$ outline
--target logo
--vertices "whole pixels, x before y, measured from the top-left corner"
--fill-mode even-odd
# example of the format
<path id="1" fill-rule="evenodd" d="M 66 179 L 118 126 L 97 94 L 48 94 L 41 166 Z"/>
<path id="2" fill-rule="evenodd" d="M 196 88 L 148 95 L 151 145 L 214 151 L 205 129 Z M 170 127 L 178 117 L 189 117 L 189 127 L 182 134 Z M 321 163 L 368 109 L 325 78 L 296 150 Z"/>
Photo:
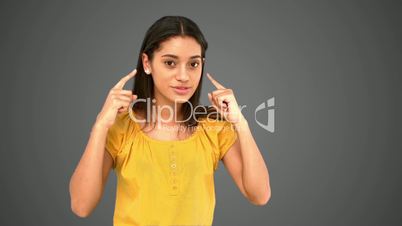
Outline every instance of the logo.
<path id="1" fill-rule="evenodd" d="M 262 103 L 256 108 L 256 109 L 254 113 L 255 119 L 257 124 L 264 129 L 272 133 L 274 133 L 275 127 L 275 109 L 273 109 L 273 108 L 275 104 L 275 98 L 273 97 Z M 264 110 L 266 109 L 267 111 L 267 124 L 262 123 L 258 121 L 257 116 L 257 112 Z"/>
<path id="2" fill-rule="evenodd" d="M 151 102 L 150 98 L 142 99 L 140 98 L 133 101 L 130 105 L 129 110 L 129 114 L 131 119 L 136 122 L 155 122 L 155 118 L 159 118 L 158 125 L 162 122 L 169 122 L 173 120 L 173 116 L 177 108 L 177 104 L 176 100 L 173 107 L 167 105 L 159 106 L 155 105 L 156 101 L 154 98 Z M 258 105 L 254 112 L 254 117 L 256 122 L 260 127 L 269 132 L 274 133 L 275 129 L 275 96 Z M 133 105 L 138 102 L 142 102 L 146 103 L 147 109 L 147 114 L 146 119 L 141 120 L 135 117 L 132 111 Z M 185 121 L 174 118 L 175 122 L 183 122 L 190 119 L 192 117 L 197 121 L 196 113 L 198 113 L 193 109 L 204 108 L 204 112 L 207 112 L 205 106 L 199 106 L 193 107 L 191 103 L 187 100 L 185 100 L 189 105 L 192 109 L 191 114 Z M 266 111 L 267 116 L 267 120 L 266 124 L 261 122 L 257 119 L 257 113 L 262 111 Z M 162 112 L 162 110 L 169 111 L 168 118 L 164 118 Z M 248 105 L 239 105 L 240 113 Z M 183 103 L 181 99 L 180 103 Z M 152 116 L 150 115 L 152 111 Z"/>

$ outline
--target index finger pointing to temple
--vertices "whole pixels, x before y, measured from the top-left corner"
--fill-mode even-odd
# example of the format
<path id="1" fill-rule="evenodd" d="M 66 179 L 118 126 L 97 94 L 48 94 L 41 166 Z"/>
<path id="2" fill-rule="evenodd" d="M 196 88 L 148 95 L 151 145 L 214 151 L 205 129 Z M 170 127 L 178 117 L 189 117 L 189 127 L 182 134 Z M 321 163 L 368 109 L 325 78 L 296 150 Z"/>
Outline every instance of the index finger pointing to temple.
<path id="1" fill-rule="evenodd" d="M 212 77 L 209 73 L 206 73 L 209 79 L 217 89 L 226 89 L 226 88 L 214 79 Z"/>
<path id="2" fill-rule="evenodd" d="M 122 78 L 121 79 L 114 87 L 115 88 L 122 89 L 127 81 L 136 75 L 137 69 L 135 69 L 128 74 Z"/>

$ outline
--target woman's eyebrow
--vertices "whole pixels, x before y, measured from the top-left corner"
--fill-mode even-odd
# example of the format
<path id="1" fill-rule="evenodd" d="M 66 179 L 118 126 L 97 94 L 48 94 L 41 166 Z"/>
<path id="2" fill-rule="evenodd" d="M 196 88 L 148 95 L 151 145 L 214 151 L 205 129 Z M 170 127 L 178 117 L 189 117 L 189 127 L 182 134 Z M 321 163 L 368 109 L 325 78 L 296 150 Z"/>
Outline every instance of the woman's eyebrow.
<path id="1" fill-rule="evenodd" d="M 160 56 L 163 57 L 171 57 L 176 59 L 180 58 L 178 56 L 171 54 L 167 54 Z M 195 56 L 191 56 L 190 59 L 198 58 L 202 58 L 201 57 L 200 55 L 193 55 Z"/>

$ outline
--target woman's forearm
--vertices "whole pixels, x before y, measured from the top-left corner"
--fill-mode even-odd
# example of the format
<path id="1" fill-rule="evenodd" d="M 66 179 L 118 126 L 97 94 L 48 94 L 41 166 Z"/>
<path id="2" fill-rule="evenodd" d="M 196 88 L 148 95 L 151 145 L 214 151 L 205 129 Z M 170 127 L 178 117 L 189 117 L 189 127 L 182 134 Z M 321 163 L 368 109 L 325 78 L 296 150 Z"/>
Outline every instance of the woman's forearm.
<path id="1" fill-rule="evenodd" d="M 105 144 L 108 128 L 95 123 L 92 128 L 88 142 L 85 150 L 70 180 L 69 188 L 70 192 L 71 204 L 72 211 L 80 217 L 85 217 L 89 215 L 96 206 L 103 192 L 103 178 L 102 174 Z"/>
<path id="2" fill-rule="evenodd" d="M 257 204 L 263 204 L 267 203 L 270 198 L 271 193 L 268 170 L 260 151 L 254 139 L 247 122 L 245 118 L 242 118 L 239 122 L 234 124 L 240 142 L 242 159 L 243 166 L 242 169 L 242 175 L 243 185 L 245 190 L 251 201 Z"/>

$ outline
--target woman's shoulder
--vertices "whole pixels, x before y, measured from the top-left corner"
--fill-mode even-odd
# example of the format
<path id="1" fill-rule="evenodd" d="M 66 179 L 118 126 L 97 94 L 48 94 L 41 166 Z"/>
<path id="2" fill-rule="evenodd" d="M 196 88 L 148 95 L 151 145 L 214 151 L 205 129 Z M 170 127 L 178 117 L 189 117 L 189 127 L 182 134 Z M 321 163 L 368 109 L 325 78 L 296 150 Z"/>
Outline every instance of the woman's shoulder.
<path id="1" fill-rule="evenodd" d="M 129 111 L 125 111 L 123 112 L 117 113 L 115 121 L 111 129 L 118 130 L 122 133 L 129 133 L 134 132 L 135 129 L 137 129 L 137 126 L 134 120 L 135 120 L 135 113 L 133 113 Z"/>
<path id="2" fill-rule="evenodd" d="M 197 114 L 196 121 L 203 125 L 213 126 L 217 126 L 226 124 L 227 122 L 221 114 L 217 112 L 217 111 L 214 107 L 210 106 L 204 106 L 200 109 L 203 109 L 203 111 L 198 112 L 194 113 Z"/>
<path id="3" fill-rule="evenodd" d="M 130 121 L 130 115 L 128 111 L 123 111 L 125 112 L 117 113 L 115 121 L 115 124 L 119 126 L 120 127 L 127 127 L 129 125 Z"/>

